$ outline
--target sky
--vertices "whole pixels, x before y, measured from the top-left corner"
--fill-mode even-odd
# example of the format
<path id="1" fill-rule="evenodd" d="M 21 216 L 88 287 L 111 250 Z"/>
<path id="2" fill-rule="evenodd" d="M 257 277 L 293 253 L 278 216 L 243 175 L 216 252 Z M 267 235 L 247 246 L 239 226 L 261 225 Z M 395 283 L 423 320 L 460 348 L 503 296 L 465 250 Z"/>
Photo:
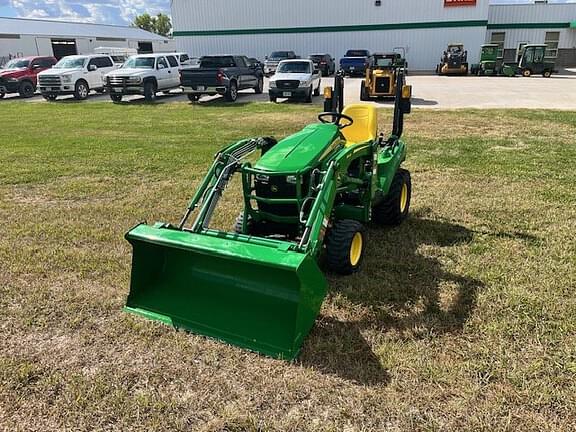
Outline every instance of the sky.
<path id="1" fill-rule="evenodd" d="M 131 23 L 135 15 L 147 12 L 151 15 L 155 15 L 160 12 L 170 14 L 170 0 L 88 0 L 84 1 L 72 0 L 0 0 L 0 16 L 11 17 L 37 18 L 99 23 L 107 24 L 126 25 Z M 529 0 L 492 0 L 492 3 L 533 3 Z M 576 0 L 557 0 L 552 2 L 563 3 L 576 2 Z"/>

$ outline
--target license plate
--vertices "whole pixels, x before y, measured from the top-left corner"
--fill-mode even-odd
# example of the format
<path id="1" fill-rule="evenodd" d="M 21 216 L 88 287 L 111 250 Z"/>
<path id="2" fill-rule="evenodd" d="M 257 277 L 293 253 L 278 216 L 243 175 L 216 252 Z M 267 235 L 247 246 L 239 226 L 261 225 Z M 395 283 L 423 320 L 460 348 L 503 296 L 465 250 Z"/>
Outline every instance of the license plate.
<path id="1" fill-rule="evenodd" d="M 206 90 L 206 87 L 204 86 L 197 86 L 196 89 L 198 91 L 202 91 Z"/>
<path id="2" fill-rule="evenodd" d="M 120 88 L 113 88 L 113 91 L 117 93 L 121 93 L 122 91 L 122 89 Z"/>
<path id="3" fill-rule="evenodd" d="M 292 93 L 290 92 L 283 92 L 283 97 L 288 97 L 292 96 Z"/>
<path id="4" fill-rule="evenodd" d="M 355 70 L 355 67 L 350 67 L 350 70 Z"/>

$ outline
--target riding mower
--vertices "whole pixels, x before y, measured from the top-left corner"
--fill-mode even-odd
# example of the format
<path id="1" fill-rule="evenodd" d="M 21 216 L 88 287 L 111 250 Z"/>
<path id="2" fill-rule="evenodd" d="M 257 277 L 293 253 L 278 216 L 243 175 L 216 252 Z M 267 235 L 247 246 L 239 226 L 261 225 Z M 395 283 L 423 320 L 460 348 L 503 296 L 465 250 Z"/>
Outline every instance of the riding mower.
<path id="1" fill-rule="evenodd" d="M 441 59 L 441 63 L 436 68 L 436 73 L 440 75 L 468 75 L 467 51 L 464 50 L 464 44 L 449 44 Z"/>
<path id="2" fill-rule="evenodd" d="M 376 98 L 394 98 L 396 94 L 396 76 L 399 69 L 403 70 L 405 76 L 405 67 L 404 69 L 405 59 L 398 53 L 376 53 L 369 57 L 366 72 L 366 78 L 361 82 L 360 97 L 360 101 L 367 101 Z"/>
<path id="3" fill-rule="evenodd" d="M 498 75 L 499 71 L 501 68 L 501 62 L 498 61 L 498 52 L 499 46 L 496 44 L 485 44 L 481 46 L 480 63 L 471 65 L 471 74 L 479 76 L 488 75 Z"/>
<path id="4" fill-rule="evenodd" d="M 131 282 L 125 310 L 143 316 L 273 357 L 291 360 L 297 356 L 304 340 L 314 324 L 327 290 L 327 281 L 320 267 L 320 258 L 335 273 L 346 275 L 359 271 L 368 242 L 364 225 L 372 221 L 381 225 L 398 225 L 408 216 L 411 194 L 410 172 L 400 167 L 406 156 L 406 144 L 401 140 L 404 114 L 410 112 L 411 86 L 403 86 L 404 80 L 401 71 L 397 77 L 397 93 L 392 133 L 387 139 L 377 131 L 377 111 L 370 105 L 357 104 L 343 107 L 343 72 L 336 75 L 334 88 L 327 88 L 325 106 L 330 109 L 318 116 L 319 121 L 280 141 L 267 137 L 244 139 L 219 151 L 179 223 L 138 224 L 124 235 L 133 247 Z M 243 207 L 231 232 L 210 228 L 210 221 L 227 186 L 234 174 L 240 174 L 243 187 L 242 199 Z"/>

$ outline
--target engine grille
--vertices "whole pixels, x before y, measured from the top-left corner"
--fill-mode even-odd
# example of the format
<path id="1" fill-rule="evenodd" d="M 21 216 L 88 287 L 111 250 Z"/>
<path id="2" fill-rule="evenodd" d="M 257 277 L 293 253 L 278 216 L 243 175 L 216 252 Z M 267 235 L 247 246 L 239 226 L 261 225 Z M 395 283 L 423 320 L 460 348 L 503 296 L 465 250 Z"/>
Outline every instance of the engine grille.
<path id="1" fill-rule="evenodd" d="M 380 78 L 376 78 L 376 82 L 375 84 L 377 93 L 389 93 L 390 91 L 390 78 L 388 77 L 382 77 Z"/>
<path id="2" fill-rule="evenodd" d="M 52 76 L 48 75 L 46 76 L 39 76 L 38 81 L 40 86 L 60 86 L 61 84 L 61 78 L 58 76 Z"/>
<path id="3" fill-rule="evenodd" d="M 122 76 L 112 76 L 107 78 L 107 80 L 108 84 L 114 86 L 135 85 L 140 84 L 140 80 L 138 77 Z"/>
<path id="4" fill-rule="evenodd" d="M 299 87 L 300 81 L 298 80 L 277 80 L 276 83 L 277 88 L 282 89 L 295 89 Z"/>

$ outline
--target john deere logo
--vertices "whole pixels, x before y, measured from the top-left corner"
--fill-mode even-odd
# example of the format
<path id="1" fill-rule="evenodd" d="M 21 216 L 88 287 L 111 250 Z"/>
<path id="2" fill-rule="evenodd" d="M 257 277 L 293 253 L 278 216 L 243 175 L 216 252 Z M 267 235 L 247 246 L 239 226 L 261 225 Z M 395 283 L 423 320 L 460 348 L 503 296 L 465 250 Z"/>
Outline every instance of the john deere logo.
<path id="1" fill-rule="evenodd" d="M 277 191 L 278 193 L 278 187 L 276 185 L 272 185 L 274 186 L 271 186 L 271 191 L 276 193 Z"/>

